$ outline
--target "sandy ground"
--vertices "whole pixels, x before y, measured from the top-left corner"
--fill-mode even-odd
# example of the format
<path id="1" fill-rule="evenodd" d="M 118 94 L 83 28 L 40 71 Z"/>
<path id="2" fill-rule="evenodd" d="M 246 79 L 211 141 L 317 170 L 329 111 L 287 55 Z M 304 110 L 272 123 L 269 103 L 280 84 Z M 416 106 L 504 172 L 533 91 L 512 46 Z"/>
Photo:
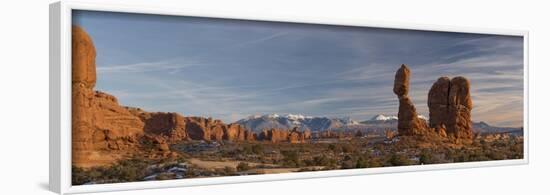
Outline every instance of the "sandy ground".
<path id="1" fill-rule="evenodd" d="M 236 168 L 237 166 L 241 161 L 230 161 L 232 160 L 224 161 L 206 161 L 195 158 L 192 158 L 188 160 L 190 163 L 198 166 L 202 168 L 213 169 L 219 168 L 232 167 Z M 247 162 L 250 166 L 262 165 L 267 166 L 271 166 L 275 167 L 276 165 Z"/>

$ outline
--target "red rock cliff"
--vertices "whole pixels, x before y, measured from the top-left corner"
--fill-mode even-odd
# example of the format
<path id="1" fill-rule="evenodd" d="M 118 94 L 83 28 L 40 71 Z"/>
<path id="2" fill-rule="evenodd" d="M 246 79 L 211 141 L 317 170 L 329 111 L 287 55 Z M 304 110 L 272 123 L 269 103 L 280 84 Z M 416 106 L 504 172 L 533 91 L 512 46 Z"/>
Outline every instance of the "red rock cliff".
<path id="1" fill-rule="evenodd" d="M 113 96 L 102 92 L 94 91 L 96 80 L 95 62 L 96 52 L 92 41 L 88 34 L 78 27 L 72 27 L 72 152 L 72 160 L 74 165 L 82 165 L 98 163 L 109 163 L 124 155 L 124 152 L 107 152 L 114 150 L 128 150 L 137 144 L 136 137 L 143 134 L 144 123 L 137 117 L 133 115 L 126 109 L 119 105 L 117 99 Z"/>

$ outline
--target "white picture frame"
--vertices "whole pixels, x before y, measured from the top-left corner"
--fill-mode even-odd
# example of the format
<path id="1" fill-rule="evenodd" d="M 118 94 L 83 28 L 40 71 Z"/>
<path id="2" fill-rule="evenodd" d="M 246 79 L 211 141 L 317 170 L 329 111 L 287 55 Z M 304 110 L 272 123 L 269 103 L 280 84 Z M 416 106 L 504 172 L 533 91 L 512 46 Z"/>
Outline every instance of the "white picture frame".
<path id="1" fill-rule="evenodd" d="M 228 12 L 206 12 L 199 10 L 191 10 L 168 8 L 156 8 L 128 5 L 121 5 L 104 3 L 61 1 L 50 5 L 50 97 L 49 156 L 49 180 L 50 190 L 62 194 L 112 191 L 180 187 L 251 182 L 332 177 L 403 172 L 483 167 L 528 164 L 529 160 L 529 73 L 529 32 L 524 30 L 513 30 L 478 28 L 399 23 L 356 20 L 344 20 L 325 18 L 294 18 L 282 15 L 267 14 L 261 15 L 252 15 Z M 505 35 L 522 36 L 524 40 L 524 149 L 524 159 L 510 160 L 423 165 L 358 169 L 292 173 L 209 178 L 121 183 L 72 186 L 71 181 L 71 47 L 71 10 L 88 10 L 183 16 L 192 16 L 267 21 L 290 22 L 352 26 L 421 30 Z"/>

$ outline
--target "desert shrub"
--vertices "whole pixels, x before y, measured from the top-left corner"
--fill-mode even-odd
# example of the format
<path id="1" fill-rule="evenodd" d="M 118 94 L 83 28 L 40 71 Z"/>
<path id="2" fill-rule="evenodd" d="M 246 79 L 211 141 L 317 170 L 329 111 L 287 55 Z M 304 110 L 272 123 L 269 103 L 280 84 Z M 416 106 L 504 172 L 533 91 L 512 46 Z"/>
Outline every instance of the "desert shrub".
<path id="1" fill-rule="evenodd" d="M 72 169 L 72 184 L 75 185 L 79 185 L 87 183 L 91 181 L 91 179 L 87 172 L 83 169 L 78 167 L 73 166 Z"/>
<path id="2" fill-rule="evenodd" d="M 325 155 L 320 155 L 322 156 L 315 156 L 312 160 L 312 165 L 315 166 L 331 166 L 336 164 L 336 160 L 330 158 Z"/>
<path id="3" fill-rule="evenodd" d="M 122 160 L 118 162 L 114 165 L 107 167 L 95 167 L 87 169 L 77 168 L 79 167 L 73 167 L 72 172 L 72 183 L 75 185 L 79 185 L 84 184 L 90 182 L 98 182 L 100 183 L 109 181 L 110 182 L 125 182 L 138 181 L 142 180 L 146 173 L 146 169 L 148 165 L 148 162 L 143 160 L 137 159 L 128 159 L 126 160 Z"/>
<path id="4" fill-rule="evenodd" d="M 165 180 L 174 179 L 169 175 L 165 174 L 161 174 L 157 176 L 156 179 L 159 180 Z"/>
<path id="5" fill-rule="evenodd" d="M 342 152 L 347 153 L 352 153 L 354 150 L 353 146 L 352 146 L 348 144 L 345 144 L 341 146 Z"/>
<path id="6" fill-rule="evenodd" d="M 372 158 L 374 159 L 370 159 L 368 162 L 368 167 L 382 167 L 383 165 L 382 161 L 378 158 Z"/>
<path id="7" fill-rule="evenodd" d="M 148 165 L 146 161 L 141 160 L 137 159 L 128 159 L 130 160 L 125 160 L 119 161 L 119 163 L 109 168 L 109 169 L 106 174 L 110 177 L 108 178 L 116 179 L 124 181 L 137 181 L 142 179 L 145 175 L 145 171 Z"/>
<path id="8" fill-rule="evenodd" d="M 503 152 L 498 150 L 494 150 L 490 152 L 488 152 L 487 157 L 491 159 L 492 160 L 502 160 L 507 158 L 506 154 Z"/>
<path id="9" fill-rule="evenodd" d="M 264 153 L 264 149 L 263 145 L 259 144 L 254 144 L 251 149 L 252 149 L 252 151 L 254 154 L 261 155 Z"/>
<path id="10" fill-rule="evenodd" d="M 329 144 L 328 147 L 329 150 L 335 152 L 337 152 L 338 147 L 334 144 Z"/>
<path id="11" fill-rule="evenodd" d="M 432 156 L 432 151 L 425 149 L 426 150 L 422 150 L 419 156 L 419 163 L 422 164 L 432 164 L 436 163 L 436 161 L 433 155 Z"/>
<path id="12" fill-rule="evenodd" d="M 246 171 L 251 169 L 251 168 L 248 163 L 244 162 L 240 162 L 237 166 L 236 169 L 237 167 L 237 171 Z"/>
<path id="13" fill-rule="evenodd" d="M 280 152 L 283 154 L 284 157 L 283 160 L 283 165 L 291 167 L 297 167 L 301 165 L 298 153 L 294 150 L 286 150 L 288 151 L 284 151 Z"/>
<path id="14" fill-rule="evenodd" d="M 235 175 L 236 171 L 236 168 L 228 166 L 225 166 L 223 170 L 225 175 Z"/>
<path id="15" fill-rule="evenodd" d="M 342 169 L 351 169 L 356 167 L 356 165 L 353 160 L 349 159 L 351 160 L 346 160 L 342 161 L 341 166 Z"/>
<path id="16" fill-rule="evenodd" d="M 400 166 L 411 165 L 412 163 L 405 155 L 399 154 L 393 154 L 389 159 L 388 161 L 389 165 L 394 166 Z"/>
<path id="17" fill-rule="evenodd" d="M 356 168 L 367 168 L 368 166 L 368 161 L 363 158 L 364 157 L 359 157 L 356 162 L 355 167 Z"/>

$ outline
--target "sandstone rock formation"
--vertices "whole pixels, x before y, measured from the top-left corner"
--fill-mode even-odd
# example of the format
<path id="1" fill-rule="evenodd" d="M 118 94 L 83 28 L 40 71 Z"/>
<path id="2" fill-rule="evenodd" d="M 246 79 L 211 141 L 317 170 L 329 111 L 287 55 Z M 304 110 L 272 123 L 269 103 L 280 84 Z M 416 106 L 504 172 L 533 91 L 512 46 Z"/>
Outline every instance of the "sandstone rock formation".
<path id="1" fill-rule="evenodd" d="M 289 133 L 288 141 L 291 143 L 304 143 L 305 141 L 305 132 L 300 132 L 297 127 L 294 127 Z"/>
<path id="2" fill-rule="evenodd" d="M 308 140 L 306 139 L 311 139 L 312 135 L 311 131 L 308 129 L 303 132 L 304 136 L 304 140 L 305 139 Z"/>
<path id="3" fill-rule="evenodd" d="M 147 112 L 137 108 L 124 107 L 120 105 L 115 97 L 106 93 L 94 90 L 96 82 L 95 48 L 91 38 L 83 29 L 77 26 L 73 26 L 72 32 L 72 161 L 74 166 L 84 167 L 108 164 L 112 163 L 119 159 L 138 153 L 143 140 L 153 144 L 162 156 L 171 155 L 169 144 L 176 142 L 189 140 L 242 141 L 254 141 L 261 137 L 272 142 L 289 141 L 300 144 L 307 137 L 311 137 L 311 132 L 303 132 L 273 129 L 265 132 L 260 136 L 238 124 L 225 124 L 220 120 L 201 117 L 185 117 L 177 113 L 153 112 Z M 150 154 L 150 156 L 157 156 L 157 154 Z"/>
<path id="4" fill-rule="evenodd" d="M 283 142 L 298 143 L 305 143 L 305 139 L 306 140 L 311 138 L 311 131 L 308 130 L 304 131 L 299 131 L 297 127 L 295 127 L 291 130 L 279 129 L 273 128 L 268 130 L 266 129 L 261 132 L 256 138 L 258 140 L 265 141 L 269 141 L 273 143 Z"/>
<path id="5" fill-rule="evenodd" d="M 272 129 L 262 131 L 259 136 L 259 139 L 265 141 L 270 141 L 274 143 L 285 141 L 289 140 L 288 139 L 289 132 L 287 130 L 279 129 L 272 128 Z"/>
<path id="6" fill-rule="evenodd" d="M 96 52 L 92 41 L 88 34 L 78 27 L 73 27 L 72 30 L 72 137 L 72 163 L 83 165 L 97 163 L 109 163 L 124 155 L 124 152 L 104 152 L 111 150 L 123 150 L 127 151 L 137 145 L 137 141 L 136 137 L 142 135 L 144 124 L 141 120 L 119 105 L 115 97 L 105 93 L 94 91 L 96 81 L 95 62 Z"/>
<path id="7" fill-rule="evenodd" d="M 126 107 L 130 112 L 141 119 L 144 124 L 143 131 L 144 129 L 144 133 L 151 135 L 163 136 L 170 142 L 176 141 L 187 140 L 188 138 L 186 127 L 186 121 L 184 117 L 177 113 L 163 112 L 146 112 L 138 108 L 134 108 Z"/>
<path id="8" fill-rule="evenodd" d="M 473 107 L 469 89 L 470 87 L 469 81 L 463 77 L 456 77 L 451 80 L 446 77 L 441 77 L 433 84 L 429 92 L 428 99 L 428 105 L 430 113 L 430 127 L 437 129 L 444 128 L 447 136 L 452 136 L 456 138 L 472 138 L 473 134 L 471 120 L 471 111 Z"/>
<path id="9" fill-rule="evenodd" d="M 219 120 L 215 120 L 211 118 L 195 117 L 184 117 L 186 122 L 185 128 L 187 131 L 188 137 L 193 140 L 212 140 L 219 141 L 223 140 L 232 141 L 255 141 L 255 134 L 238 124 L 226 124 Z"/>
<path id="10" fill-rule="evenodd" d="M 416 113 L 416 109 L 409 96 L 408 97 L 409 86 L 409 82 L 411 74 L 410 70 L 407 66 L 403 64 L 397 72 L 396 72 L 393 91 L 398 96 L 399 100 L 398 123 L 398 131 L 400 135 L 416 135 L 425 133 L 428 129 L 427 125 L 424 120 L 418 118 L 418 114 Z"/>
<path id="11" fill-rule="evenodd" d="M 459 76 L 452 79 L 445 77 L 440 77 L 432 86 L 428 94 L 429 120 L 429 127 L 424 120 L 419 119 L 414 106 L 411 100 L 408 96 L 409 88 L 409 84 L 411 73 L 406 65 L 402 65 L 396 73 L 395 78 L 393 91 L 399 98 L 398 127 L 398 131 L 400 135 L 436 135 L 441 137 L 445 137 L 449 136 L 462 139 L 464 138 L 469 139 L 473 136 L 472 130 L 471 117 L 472 102 L 469 91 L 470 85 L 467 79 Z"/>

